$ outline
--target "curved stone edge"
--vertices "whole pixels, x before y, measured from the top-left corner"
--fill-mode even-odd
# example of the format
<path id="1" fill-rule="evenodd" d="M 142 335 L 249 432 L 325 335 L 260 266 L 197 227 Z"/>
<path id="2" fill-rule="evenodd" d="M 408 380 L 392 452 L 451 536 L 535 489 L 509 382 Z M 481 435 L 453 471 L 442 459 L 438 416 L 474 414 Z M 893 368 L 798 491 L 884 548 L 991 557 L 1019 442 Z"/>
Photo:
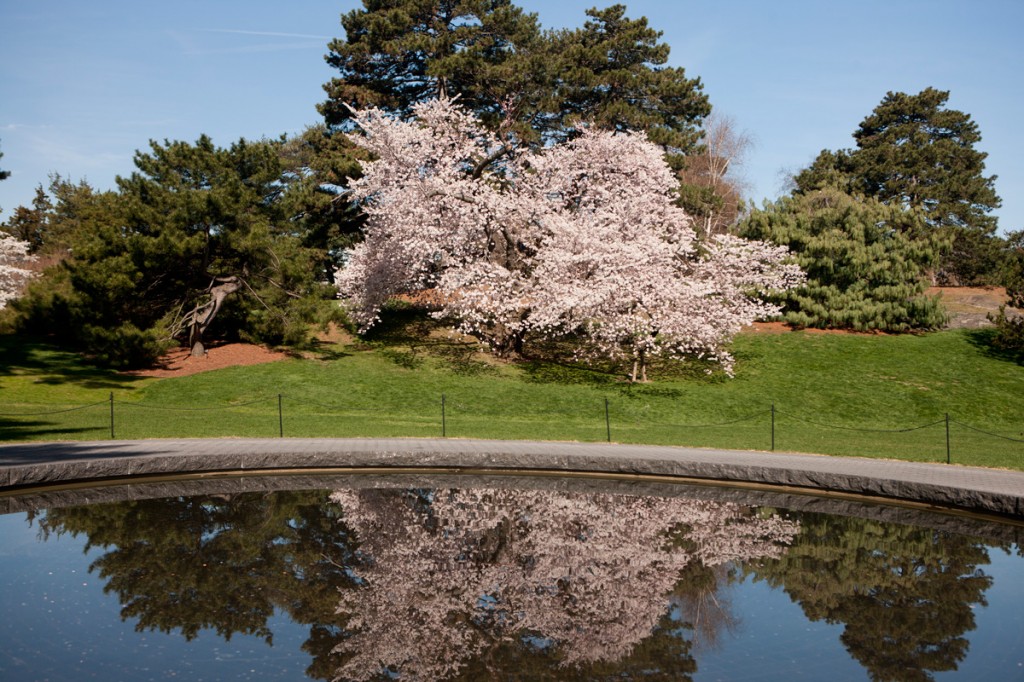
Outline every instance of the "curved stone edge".
<path id="1" fill-rule="evenodd" d="M 219 441 L 139 441 L 64 447 L 46 460 L 46 446 L 0 447 L 0 452 L 17 452 L 25 462 L 36 456 L 40 461 L 9 465 L 0 470 L 0 489 L 134 477 L 228 471 L 262 471 L 328 468 L 397 468 L 476 469 L 504 471 L 550 471 L 650 475 L 797 488 L 871 496 L 1024 519 L 1024 474 L 900 462 L 844 458 L 644 446 L 491 441 L 375 440 L 295 440 L 277 441 L 241 440 Z M 987 476 L 986 485 L 971 485 L 969 473 L 983 471 Z M 1010 485 L 993 486 L 989 482 L 1010 479 Z"/>
<path id="2" fill-rule="evenodd" d="M 22 513 L 85 505 L 114 504 L 123 502 L 167 498 L 265 493 L 283 490 L 509 488 L 551 492 L 653 497 L 677 497 L 754 507 L 771 507 L 799 512 L 822 513 L 912 526 L 1024 546 L 1024 523 L 994 523 L 988 515 L 937 513 L 931 508 L 822 495 L 818 492 L 798 492 L 767 487 L 736 487 L 732 484 L 717 482 L 698 483 L 636 478 L 539 476 L 517 472 L 497 473 L 449 473 L 435 470 L 415 473 L 288 473 L 258 472 L 218 477 L 139 481 L 95 487 L 43 487 L 18 495 L 0 497 L 0 514 Z"/>

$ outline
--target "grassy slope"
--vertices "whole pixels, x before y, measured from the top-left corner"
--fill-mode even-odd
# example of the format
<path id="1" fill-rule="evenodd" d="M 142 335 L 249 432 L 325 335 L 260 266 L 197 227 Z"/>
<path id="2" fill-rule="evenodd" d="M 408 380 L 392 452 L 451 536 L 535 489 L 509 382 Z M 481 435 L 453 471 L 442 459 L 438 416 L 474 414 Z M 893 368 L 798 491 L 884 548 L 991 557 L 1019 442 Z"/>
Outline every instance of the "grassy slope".
<path id="1" fill-rule="evenodd" d="M 965 428 L 962 424 L 1024 440 L 1024 365 L 988 353 L 979 332 L 954 331 L 920 336 L 857 336 L 796 333 L 740 335 L 735 342 L 736 378 L 680 376 L 632 386 L 601 372 L 549 364 L 500 366 L 391 341 L 390 345 L 337 347 L 320 360 L 294 360 L 162 380 L 128 378 L 84 366 L 75 356 L 34 344 L 20 346 L 14 338 L 0 340 L 8 369 L 0 379 L 0 440 L 109 438 L 109 394 L 114 396 L 116 437 L 278 436 L 278 394 L 282 395 L 285 436 L 441 436 L 441 398 L 444 394 L 447 436 L 464 437 L 603 441 L 607 399 L 613 441 L 768 449 L 771 444 L 771 404 L 776 406 L 776 449 L 944 461 L 947 453 L 944 422 L 906 433 L 861 431 L 856 429 L 896 430 L 925 425 L 951 414 L 953 462 L 1024 469 L 1024 443 L 995 438 Z M 59 414 L 15 416 L 92 404 L 96 407 Z"/>

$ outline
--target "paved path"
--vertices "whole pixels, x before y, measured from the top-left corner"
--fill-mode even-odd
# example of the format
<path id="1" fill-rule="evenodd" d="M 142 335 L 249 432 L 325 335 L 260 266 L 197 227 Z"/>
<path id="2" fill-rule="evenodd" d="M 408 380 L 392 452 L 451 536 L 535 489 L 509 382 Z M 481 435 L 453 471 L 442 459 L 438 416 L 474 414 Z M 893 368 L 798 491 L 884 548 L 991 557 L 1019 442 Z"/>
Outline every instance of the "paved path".
<path id="1" fill-rule="evenodd" d="M 228 471 L 352 468 L 385 468 L 471 471 L 534 470 L 668 476 L 702 480 L 725 481 L 867 495 L 1001 515 L 1024 519 L 1024 472 L 861 458 L 656 446 L 549 442 L 440 439 L 198 439 L 43 443 L 0 445 L 0 492 L 24 487 L 137 476 Z"/>

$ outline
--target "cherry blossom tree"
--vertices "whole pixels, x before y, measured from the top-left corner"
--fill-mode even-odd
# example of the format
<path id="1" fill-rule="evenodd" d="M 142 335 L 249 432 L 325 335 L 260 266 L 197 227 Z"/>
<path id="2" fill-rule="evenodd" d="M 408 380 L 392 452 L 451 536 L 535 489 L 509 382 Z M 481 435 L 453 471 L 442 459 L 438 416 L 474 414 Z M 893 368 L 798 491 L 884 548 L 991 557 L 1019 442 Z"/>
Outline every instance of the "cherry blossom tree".
<path id="1" fill-rule="evenodd" d="M 450 489 L 429 491 L 338 490 L 331 499 L 343 507 L 345 523 L 360 539 L 361 567 L 356 570 L 361 588 L 342 592 L 338 612 L 349 614 L 349 633 L 334 650 L 348 657 L 337 679 L 369 680 L 383 673 L 410 679 L 442 679 L 452 676 L 489 647 L 528 636 L 552 643 L 565 667 L 620 660 L 651 633 L 670 605 L 670 594 L 683 568 L 696 561 L 708 567 L 761 557 L 779 557 L 798 531 L 798 523 L 773 515 L 762 515 L 739 505 L 700 500 L 503 489 Z"/>
<path id="2" fill-rule="evenodd" d="M 29 244 L 6 233 L 0 231 L 0 308 L 6 307 L 7 302 L 19 296 L 25 284 L 36 273 L 24 266 L 36 258 L 28 254 Z"/>
<path id="3" fill-rule="evenodd" d="M 513 153 L 498 133 L 490 133 L 448 99 L 415 105 L 415 121 L 397 121 L 372 108 L 354 117 L 362 133 L 351 138 L 376 156 L 351 190 L 368 215 L 365 241 L 350 252 L 347 266 L 335 280 L 355 319 L 365 331 L 376 322 L 383 304 L 396 295 L 426 288 L 437 289 L 440 308 L 435 314 L 502 351 L 520 351 L 526 333 L 577 339 L 580 357 L 632 358 L 632 380 L 646 379 L 646 364 L 651 355 L 706 356 L 730 368 L 731 358 L 723 347 L 741 327 L 778 310 L 757 297 L 764 291 L 788 288 L 801 280 L 797 266 L 783 264 L 786 249 L 721 235 L 700 243 L 687 214 L 673 204 L 676 181 L 659 148 L 638 134 L 582 129 L 578 139 L 534 153 Z"/>

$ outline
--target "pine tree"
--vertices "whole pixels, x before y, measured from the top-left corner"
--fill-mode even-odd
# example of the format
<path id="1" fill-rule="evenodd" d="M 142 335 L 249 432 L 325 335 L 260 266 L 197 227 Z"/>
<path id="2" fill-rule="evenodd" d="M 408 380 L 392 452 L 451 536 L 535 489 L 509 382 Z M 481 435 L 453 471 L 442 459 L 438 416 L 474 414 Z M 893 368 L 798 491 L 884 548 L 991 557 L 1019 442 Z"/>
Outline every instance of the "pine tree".
<path id="1" fill-rule="evenodd" d="M 840 328 L 897 332 L 939 327 L 946 319 L 937 299 L 925 295 L 927 270 L 934 265 L 941 246 L 940 238 L 932 232 L 919 236 L 922 230 L 920 214 L 868 198 L 854 197 L 833 187 L 784 198 L 751 213 L 739 227 L 744 237 L 764 240 L 788 247 L 808 278 L 803 285 L 779 294 L 773 299 L 783 306 L 783 318 L 798 327 Z"/>
<path id="2" fill-rule="evenodd" d="M 348 106 L 385 108 L 404 118 L 410 116 L 412 105 L 445 95 L 460 96 L 463 105 L 482 115 L 487 111 L 492 118 L 501 116 L 500 105 L 510 91 L 503 65 L 521 52 L 528 51 L 541 36 L 535 15 L 529 15 L 505 0 L 364 0 L 364 9 L 354 9 L 341 17 L 347 38 L 329 42 L 328 64 L 340 71 L 340 76 L 324 85 L 329 97 L 319 108 L 329 126 L 343 125 L 353 118 Z"/>
<path id="3" fill-rule="evenodd" d="M 996 228 L 996 217 L 987 214 L 1002 204 L 994 189 L 995 176 L 983 176 L 986 154 L 974 148 L 982 139 L 977 126 L 965 112 L 945 108 L 950 92 L 927 88 L 916 95 L 889 92 L 872 114 L 862 121 L 854 136 L 858 148 L 851 156 L 853 173 L 858 179 L 858 189 L 887 203 L 923 211 L 930 225 L 967 228 L 991 234 Z"/>
<path id="4" fill-rule="evenodd" d="M 442 96 L 456 98 L 489 128 L 512 134 L 519 143 L 536 144 L 575 136 L 581 123 L 591 123 L 603 129 L 642 131 L 665 150 L 676 168 L 682 166 L 681 155 L 698 147 L 700 122 L 711 110 L 699 79 L 688 79 L 681 67 L 666 67 L 670 46 L 658 42 L 662 33 L 649 27 L 646 18 L 627 19 L 624 5 L 586 11 L 589 19 L 581 29 L 541 32 L 534 14 L 527 14 L 507 0 L 364 0 L 364 8 L 353 10 L 341 17 L 347 38 L 331 41 L 326 61 L 341 74 L 324 86 L 329 98 L 319 107 L 329 127 L 349 127 L 353 114 L 349 108 L 379 107 L 407 119 L 413 105 Z"/>
<path id="5" fill-rule="evenodd" d="M 178 142 L 151 143 L 150 153 L 136 153 L 137 172 L 118 180 L 118 192 L 95 193 L 88 185 L 55 184 L 57 201 L 51 221 L 67 237 L 71 255 L 29 288 L 28 294 L 16 302 L 22 329 L 57 333 L 79 345 L 99 361 L 115 365 L 141 365 L 152 361 L 173 337 L 187 342 L 198 355 L 210 335 L 292 346 L 306 341 L 312 322 L 323 320 L 331 308 L 327 286 L 317 280 L 320 252 L 305 247 L 280 195 L 288 188 L 282 176 L 279 143 L 239 141 L 226 149 L 217 147 L 204 135 L 194 144 Z"/>
<path id="6" fill-rule="evenodd" d="M 922 215 L 926 227 L 942 232 L 952 245 L 939 264 L 937 279 L 944 282 L 967 284 L 984 280 L 998 266 L 990 260 L 995 247 L 992 238 L 997 227 L 997 218 L 989 214 L 1002 204 L 994 188 L 995 176 L 984 176 L 986 154 L 975 148 L 982 139 L 978 127 L 967 113 L 945 107 L 950 93 L 929 87 L 915 95 L 890 91 L 853 134 L 857 149 L 834 152 L 825 149 L 810 167 L 794 177 L 797 192 L 809 192 L 828 186 L 837 186 L 849 192 L 875 198 L 888 205 L 914 210 Z"/>
<path id="7" fill-rule="evenodd" d="M 683 154 L 696 150 L 701 136 L 698 125 L 712 111 L 699 78 L 688 79 L 682 67 L 666 67 L 670 49 L 667 44 L 658 42 L 663 34 L 650 27 L 645 16 L 634 20 L 625 16 L 626 6 L 617 4 L 603 10 L 591 9 L 586 12 L 589 19 L 580 30 L 559 33 L 554 40 L 557 52 L 561 55 L 556 107 L 563 127 L 571 130 L 573 123 L 590 122 L 600 128 L 617 131 L 645 131 L 649 140 L 662 147 L 673 170 L 683 168 Z"/>
<path id="8" fill-rule="evenodd" d="M 4 225 L 0 226 L 1 230 L 28 244 L 29 252 L 36 253 L 42 248 L 47 239 L 49 231 L 48 225 L 53 206 L 43 188 L 39 185 L 30 208 L 22 206 L 17 207 L 11 217 Z"/>

